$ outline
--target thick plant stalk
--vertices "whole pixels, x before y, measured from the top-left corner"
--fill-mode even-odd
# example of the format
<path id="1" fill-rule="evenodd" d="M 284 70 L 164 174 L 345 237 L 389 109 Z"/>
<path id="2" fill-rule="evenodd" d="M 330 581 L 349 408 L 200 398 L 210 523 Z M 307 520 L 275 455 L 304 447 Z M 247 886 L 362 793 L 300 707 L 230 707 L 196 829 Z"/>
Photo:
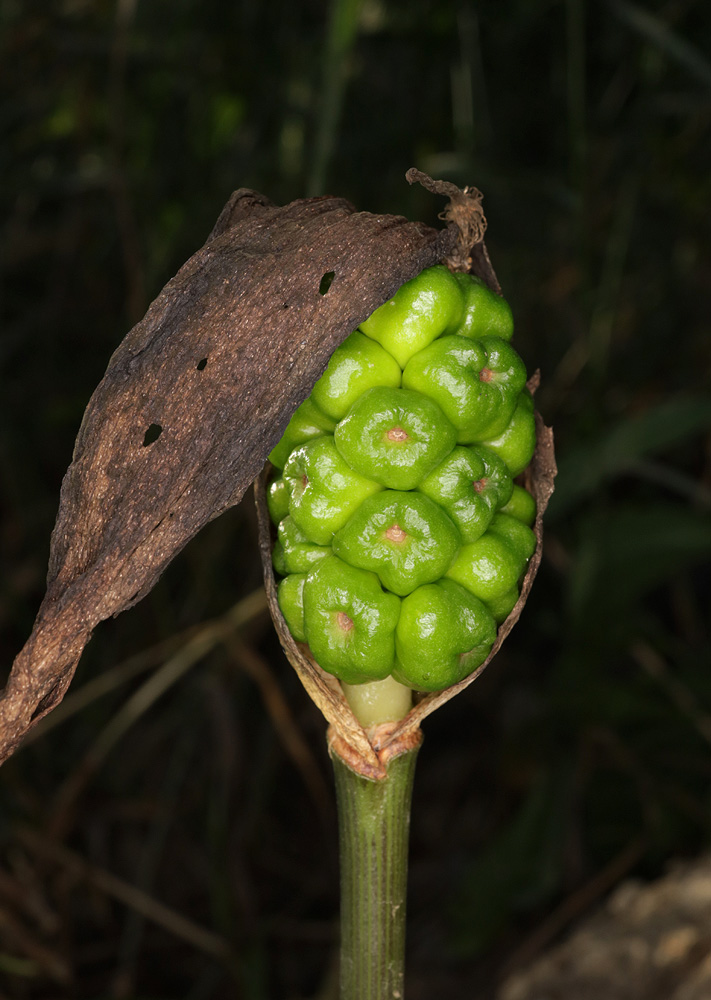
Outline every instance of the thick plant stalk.
<path id="1" fill-rule="evenodd" d="M 370 780 L 356 773 L 336 753 L 332 753 L 338 806 L 341 878 L 341 985 L 340 1000 L 402 1000 L 404 993 L 405 926 L 408 847 L 411 798 L 418 745 L 390 760 L 384 780 Z"/>

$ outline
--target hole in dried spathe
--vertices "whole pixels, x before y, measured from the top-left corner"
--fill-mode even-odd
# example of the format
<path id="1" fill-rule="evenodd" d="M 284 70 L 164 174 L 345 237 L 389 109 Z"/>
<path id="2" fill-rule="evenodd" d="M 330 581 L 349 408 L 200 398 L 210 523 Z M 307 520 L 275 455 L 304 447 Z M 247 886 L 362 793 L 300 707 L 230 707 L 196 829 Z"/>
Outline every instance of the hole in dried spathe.
<path id="1" fill-rule="evenodd" d="M 324 296 L 330 288 L 335 276 L 335 271 L 329 271 L 324 273 L 319 284 L 319 293 Z"/>
<path id="2" fill-rule="evenodd" d="M 196 368 L 199 371 L 203 371 L 207 365 L 208 359 L 206 356 L 197 363 Z"/>
<path id="3" fill-rule="evenodd" d="M 161 425 L 153 423 L 146 430 L 143 441 L 143 447 L 146 447 L 154 443 L 162 433 L 163 429 Z"/>

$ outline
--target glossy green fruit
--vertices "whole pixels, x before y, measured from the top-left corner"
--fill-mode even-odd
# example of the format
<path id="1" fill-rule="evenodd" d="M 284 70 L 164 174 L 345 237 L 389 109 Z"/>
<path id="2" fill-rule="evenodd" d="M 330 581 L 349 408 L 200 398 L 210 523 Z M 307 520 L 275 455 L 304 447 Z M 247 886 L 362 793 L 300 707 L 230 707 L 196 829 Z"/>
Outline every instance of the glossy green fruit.
<path id="1" fill-rule="evenodd" d="M 286 575 L 288 572 L 285 561 L 283 547 L 280 541 L 277 538 L 272 551 L 272 560 L 275 571 L 282 576 Z"/>
<path id="2" fill-rule="evenodd" d="M 303 592 L 306 579 L 306 573 L 292 573 L 281 580 L 278 586 L 277 596 L 280 609 L 292 635 L 297 641 L 306 642 L 306 637 L 304 626 Z"/>
<path id="3" fill-rule="evenodd" d="M 438 582 L 420 587 L 403 600 L 396 635 L 396 662 L 393 674 L 400 682 L 424 691 L 434 691 L 453 684 L 464 678 L 485 660 L 496 637 L 496 626 L 493 617 L 483 603 L 454 581 L 443 579 Z"/>
<path id="4" fill-rule="evenodd" d="M 421 394 L 403 389 L 373 388 L 362 395 L 351 407 L 346 417 L 337 425 L 334 437 L 339 452 L 352 468 L 385 487 L 398 490 L 413 490 L 425 476 L 450 452 L 456 440 L 456 431 L 437 404 Z"/>
<path id="5" fill-rule="evenodd" d="M 270 516 L 274 524 L 278 525 L 282 519 L 288 515 L 289 511 L 289 496 L 285 481 L 282 477 L 278 477 L 270 482 L 267 492 L 267 504 Z"/>
<path id="6" fill-rule="evenodd" d="M 500 513 L 493 519 L 488 531 L 476 541 L 461 548 L 454 562 L 446 575 L 456 581 L 485 603 L 497 601 L 516 586 L 535 548 L 535 536 L 531 529 L 516 519 Z"/>
<path id="7" fill-rule="evenodd" d="M 413 357 L 408 363 L 403 373 L 403 387 L 423 394 L 436 402 L 457 430 L 459 443 L 482 442 L 503 433 L 510 422 L 517 405 L 518 397 L 526 382 L 526 372 L 521 358 L 509 344 L 499 338 L 489 336 L 474 340 L 459 336 L 448 336 L 439 339 Z"/>
<path id="8" fill-rule="evenodd" d="M 500 508 L 500 513 L 509 515 L 530 526 L 534 523 L 536 515 L 536 501 L 528 491 L 522 487 L 514 484 L 511 496 L 507 503 Z"/>
<path id="9" fill-rule="evenodd" d="M 525 390 L 519 394 L 514 412 L 505 430 L 496 436 L 483 442 L 503 459 L 514 477 L 518 475 L 527 467 L 533 456 L 536 444 L 536 435 L 533 400 L 529 392 Z"/>
<path id="10" fill-rule="evenodd" d="M 438 503 L 446 512 L 459 529 L 463 542 L 473 542 L 485 532 L 497 510 L 510 500 L 513 489 L 513 481 L 506 465 L 498 455 L 483 446 L 455 447 L 445 459 L 419 484 L 419 490 Z"/>
<path id="11" fill-rule="evenodd" d="M 281 577 L 277 599 L 293 636 L 307 643 L 316 661 L 350 687 L 387 677 L 421 691 L 435 691 L 460 681 L 485 661 L 496 638 L 496 629 L 518 601 L 520 581 L 535 547 L 533 498 L 513 480 L 529 462 L 535 446 L 533 407 L 522 360 L 509 343 L 513 325 L 509 305 L 477 279 L 436 266 L 406 284 L 336 350 L 308 400 L 298 408 L 271 458 L 282 472 L 268 487 L 269 514 L 278 526 L 272 561 Z"/>
<path id="12" fill-rule="evenodd" d="M 378 342 L 404 367 L 411 357 L 441 335 L 456 329 L 462 317 L 464 309 L 464 297 L 459 283 L 453 274 L 442 264 L 424 271 L 401 287 L 394 297 L 377 309 L 360 327 L 361 331 Z"/>
<path id="13" fill-rule="evenodd" d="M 291 516 L 287 515 L 280 523 L 278 529 L 278 540 L 281 545 L 282 551 L 281 561 L 286 573 L 306 573 L 320 560 L 331 554 L 330 546 L 320 545 L 313 542 L 301 530 Z"/>
<path id="14" fill-rule="evenodd" d="M 416 492 L 405 492 L 386 490 L 367 499 L 333 539 L 333 552 L 352 565 L 376 572 L 384 587 L 396 594 L 404 596 L 423 584 L 437 580 L 446 572 L 459 548 L 461 540 L 455 524 L 441 507 L 425 496 Z"/>
<path id="15" fill-rule="evenodd" d="M 476 338 L 489 335 L 493 335 L 510 342 L 513 334 L 513 316 L 507 301 L 487 287 L 481 279 L 459 272 L 455 277 L 459 281 L 464 297 L 464 309 L 461 321 L 456 331 L 459 335 Z"/>
<path id="16" fill-rule="evenodd" d="M 323 413 L 337 421 L 345 417 L 352 404 L 367 390 L 379 386 L 400 388 L 402 373 L 396 359 L 374 341 L 356 330 L 334 352 L 324 374 L 313 387 L 311 399 Z"/>
<path id="17" fill-rule="evenodd" d="M 489 529 L 490 533 L 494 534 L 505 540 L 517 553 L 524 563 L 528 561 L 535 551 L 536 545 L 536 539 L 533 531 L 519 519 L 500 512 L 493 519 Z"/>
<path id="18" fill-rule="evenodd" d="M 391 673 L 394 665 L 394 635 L 400 613 L 400 599 L 393 594 L 384 592 L 375 574 L 351 566 L 333 555 L 321 561 L 305 580 L 303 598 L 305 635 L 314 656 L 319 664 L 327 663 L 331 671 L 346 683 L 355 684 L 384 678 Z"/>
<path id="19" fill-rule="evenodd" d="M 332 436 L 326 435 L 314 439 L 296 447 L 289 456 L 284 467 L 283 476 L 289 495 L 289 510 L 294 521 L 307 537 L 320 545 L 330 545 L 334 532 L 341 528 L 365 498 L 383 488 L 380 484 L 366 478 L 350 467 L 337 450 Z"/>
<path id="20" fill-rule="evenodd" d="M 269 455 L 270 462 L 278 468 L 282 468 L 294 447 L 311 439 L 327 433 L 332 433 L 335 428 L 335 422 L 321 412 L 310 397 L 297 408 L 293 415 L 281 440 Z"/>
<path id="21" fill-rule="evenodd" d="M 519 590 L 518 586 L 514 586 L 497 598 L 490 599 L 486 605 L 498 626 L 506 619 L 513 609 L 517 602 L 519 597 Z"/>

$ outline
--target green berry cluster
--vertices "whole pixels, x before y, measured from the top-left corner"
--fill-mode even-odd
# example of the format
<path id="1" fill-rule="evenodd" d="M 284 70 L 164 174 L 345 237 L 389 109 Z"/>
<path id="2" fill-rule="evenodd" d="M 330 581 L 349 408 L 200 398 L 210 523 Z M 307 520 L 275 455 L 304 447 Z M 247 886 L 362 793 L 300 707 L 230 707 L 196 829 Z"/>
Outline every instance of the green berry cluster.
<path id="1" fill-rule="evenodd" d="M 522 360 L 510 344 L 514 324 L 508 304 L 478 279 L 438 265 L 422 272 L 379 308 L 334 353 L 308 399 L 298 408 L 269 460 L 281 473 L 268 487 L 268 505 L 279 532 L 272 560 L 281 579 L 278 590 L 279 605 L 295 640 L 307 642 L 317 663 L 349 685 L 390 677 L 418 691 L 442 690 L 465 677 L 486 659 L 498 629 L 517 601 L 520 580 L 535 547 L 533 498 L 512 480 L 528 465 L 535 447 L 533 405 Z"/>

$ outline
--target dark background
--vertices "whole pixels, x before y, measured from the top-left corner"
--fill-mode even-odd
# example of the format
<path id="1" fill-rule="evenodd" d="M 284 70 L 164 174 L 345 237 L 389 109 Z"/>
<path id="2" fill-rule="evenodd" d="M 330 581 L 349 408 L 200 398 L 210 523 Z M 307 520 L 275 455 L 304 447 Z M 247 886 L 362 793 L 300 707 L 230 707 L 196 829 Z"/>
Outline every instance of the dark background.
<path id="1" fill-rule="evenodd" d="M 417 776 L 412 829 L 408 980 L 409 1000 L 491 997 L 501 975 L 552 941 L 624 876 L 655 877 L 670 859 L 701 854 L 711 838 L 711 639 L 709 633 L 709 556 L 711 552 L 711 252 L 711 16 L 706 2 L 342 0 L 327 5 L 305 0 L 116 0 L 0 2 L 0 506 L 0 662 L 6 671 L 28 635 L 39 603 L 59 489 L 85 405 L 118 342 L 184 260 L 202 243 L 232 189 L 250 185 L 279 202 L 323 192 L 344 195 L 362 209 L 436 221 L 442 203 L 403 181 L 408 166 L 484 190 L 490 254 L 517 320 L 515 343 L 530 368 L 543 372 L 538 406 L 556 431 L 560 476 L 548 517 L 544 565 L 521 621 L 483 680 L 427 721 Z M 331 778 L 320 719 L 285 662 L 259 603 L 240 632 L 209 625 L 260 587 L 253 510 L 248 500 L 196 537 L 141 605 L 96 630 L 66 701 L 2 770 L 0 789 L 0 997 L 329 1000 L 337 937 L 337 847 Z"/>

